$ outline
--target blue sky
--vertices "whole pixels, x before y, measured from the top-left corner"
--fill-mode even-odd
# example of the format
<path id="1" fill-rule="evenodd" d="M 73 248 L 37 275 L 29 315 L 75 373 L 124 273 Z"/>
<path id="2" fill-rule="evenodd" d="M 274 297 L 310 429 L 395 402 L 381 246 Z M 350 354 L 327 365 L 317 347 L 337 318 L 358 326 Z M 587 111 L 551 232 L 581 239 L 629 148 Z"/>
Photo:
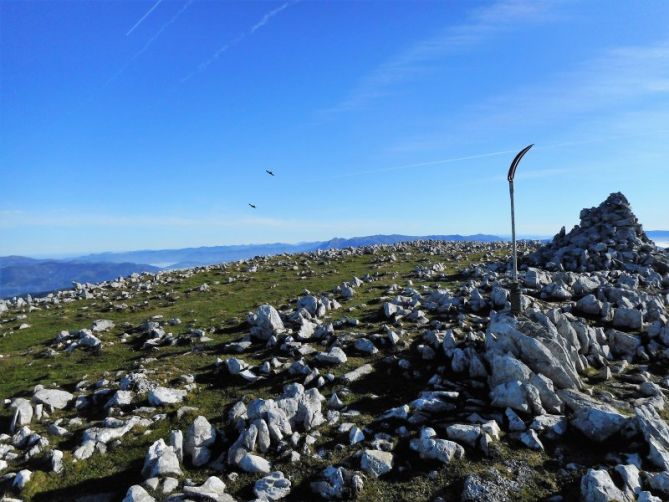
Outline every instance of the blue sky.
<path id="1" fill-rule="evenodd" d="M 0 253 L 39 256 L 101 251 L 280 241 L 291 242 L 380 233 L 508 233 L 508 193 L 504 175 L 515 151 L 530 143 L 537 144 L 520 166 L 517 181 L 518 231 L 523 234 L 550 234 L 577 222 L 579 209 L 600 203 L 611 191 L 624 191 L 646 229 L 669 229 L 669 2 L 659 1 L 344 2 L 340 1 L 238 2 L 194 0 L 35 2 L 9 0 L 0 3 L 1 90 L 0 167 L 4 190 L 0 199 Z"/>

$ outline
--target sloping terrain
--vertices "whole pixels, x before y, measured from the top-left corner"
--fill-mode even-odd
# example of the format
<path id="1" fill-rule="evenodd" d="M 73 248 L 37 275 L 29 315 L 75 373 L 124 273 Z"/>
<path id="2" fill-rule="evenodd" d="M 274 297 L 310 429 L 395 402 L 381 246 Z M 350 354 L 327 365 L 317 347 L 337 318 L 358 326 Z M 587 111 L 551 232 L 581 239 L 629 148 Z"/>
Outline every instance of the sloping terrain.
<path id="1" fill-rule="evenodd" d="M 481 234 L 471 236 L 451 235 L 439 235 L 424 237 L 413 237 L 402 235 L 378 235 L 346 239 L 336 238 L 328 241 L 293 244 L 278 243 L 268 244 L 233 245 L 176 249 L 97 253 L 69 259 L 36 259 L 19 256 L 0 257 L 0 298 L 31 294 L 42 294 L 71 287 L 73 282 L 99 282 L 138 272 L 156 272 L 161 269 L 179 269 L 216 264 L 252 258 L 256 256 L 268 256 L 286 253 L 308 252 L 323 249 L 338 249 L 378 244 L 391 244 L 416 240 L 474 241 L 485 242 L 502 241 L 499 237 Z"/>
<path id="2" fill-rule="evenodd" d="M 8 257 L 0 260 L 0 298 L 20 295 L 45 293 L 59 289 L 71 288 L 73 282 L 98 282 L 132 274 L 138 272 L 156 272 L 160 268 L 153 266 L 134 263 L 84 263 L 69 261 L 45 260 L 38 260 L 20 257 Z"/>
<path id="3" fill-rule="evenodd" d="M 7 398 L 0 421 L 0 490 L 23 500 L 135 500 L 311 500 L 337 498 L 368 500 L 607 500 L 655 500 L 669 496 L 669 436 L 664 399 L 667 390 L 669 258 L 648 240 L 623 196 L 615 193 L 600 206 L 584 212 L 580 226 L 543 247 L 521 248 L 524 313 L 514 318 L 508 310 L 508 243 L 454 243 L 427 241 L 278 256 L 187 270 L 138 275 L 25 301 L 0 302 L 0 396 Z"/>
<path id="4" fill-rule="evenodd" d="M 499 237 L 491 235 L 479 234 L 469 236 L 455 235 L 437 235 L 421 237 L 395 234 L 391 235 L 378 235 L 347 238 L 334 238 L 327 241 L 304 242 L 295 244 L 279 243 L 212 246 L 206 246 L 194 248 L 99 253 L 78 257 L 77 261 L 88 262 L 124 262 L 147 263 L 171 269 L 201 266 L 252 258 L 256 256 L 267 256 L 285 253 L 311 252 L 321 249 L 342 249 L 348 247 L 356 247 L 380 244 L 392 244 L 417 240 L 469 241 L 486 242 L 492 242 L 505 240 Z"/>

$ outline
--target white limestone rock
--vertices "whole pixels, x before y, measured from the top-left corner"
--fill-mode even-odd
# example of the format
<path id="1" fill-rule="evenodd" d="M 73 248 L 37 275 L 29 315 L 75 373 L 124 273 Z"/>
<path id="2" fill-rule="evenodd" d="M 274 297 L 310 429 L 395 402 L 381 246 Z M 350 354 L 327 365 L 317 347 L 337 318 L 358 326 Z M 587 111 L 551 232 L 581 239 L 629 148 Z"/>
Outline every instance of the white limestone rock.
<path id="1" fill-rule="evenodd" d="M 74 399 L 74 395 L 66 391 L 55 389 L 39 389 L 33 396 L 32 400 L 36 403 L 40 403 L 48 406 L 54 409 L 63 409 L 67 407 L 70 402 Z"/>
<path id="2" fill-rule="evenodd" d="M 246 472 L 252 473 L 256 473 L 267 474 L 271 471 L 271 466 L 270 462 L 263 458 L 257 455 L 246 453 L 239 462 L 239 467 Z"/>
<path id="3" fill-rule="evenodd" d="M 122 502 L 155 502 L 155 498 L 150 495 L 144 488 L 139 485 L 132 485 L 128 490 Z"/>
<path id="4" fill-rule="evenodd" d="M 186 397 L 187 393 L 185 390 L 162 387 L 156 387 L 149 392 L 148 400 L 151 405 L 156 406 L 163 406 L 180 403 Z"/>
<path id="5" fill-rule="evenodd" d="M 604 469 L 597 470 L 595 469 L 589 469 L 587 473 L 582 477 L 580 486 L 581 492 L 581 498 L 582 502 L 608 502 L 612 501 L 629 502 L 633 502 L 634 499 L 630 499 L 626 494 L 615 485 L 609 473 Z"/>
<path id="6" fill-rule="evenodd" d="M 283 499 L 289 495 L 291 491 L 291 482 L 289 479 L 285 478 L 283 473 L 279 471 L 275 471 L 256 481 L 254 488 L 254 494 L 261 500 L 274 501 Z"/>
<path id="7" fill-rule="evenodd" d="M 377 450 L 372 450 L 368 449 L 363 452 L 360 463 L 361 469 L 375 477 L 379 477 L 391 471 L 393 466 L 393 453 Z"/>
<path id="8" fill-rule="evenodd" d="M 173 447 L 166 445 L 163 439 L 159 439 L 151 445 L 145 457 L 142 473 L 145 478 L 172 476 L 181 476 L 182 472 L 179 463 L 178 457 Z"/>

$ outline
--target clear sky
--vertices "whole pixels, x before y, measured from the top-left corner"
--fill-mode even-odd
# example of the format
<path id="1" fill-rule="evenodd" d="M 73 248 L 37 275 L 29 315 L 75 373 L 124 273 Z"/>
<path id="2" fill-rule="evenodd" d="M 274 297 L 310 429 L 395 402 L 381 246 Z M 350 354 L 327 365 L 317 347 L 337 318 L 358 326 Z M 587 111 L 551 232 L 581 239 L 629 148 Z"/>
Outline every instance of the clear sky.
<path id="1" fill-rule="evenodd" d="M 550 234 L 577 222 L 580 208 L 598 204 L 612 191 L 624 191 L 647 229 L 669 229 L 669 1 L 590 1 L 410 2 L 338 1 L 240 2 L 193 0 L 105 1 L 5 1 L 0 2 L 1 95 L 0 152 L 0 254 L 39 256 L 100 251 L 282 241 L 292 242 L 381 233 L 509 233 L 506 170 L 515 152 L 529 143 L 537 144 L 520 165 L 517 181 L 518 232 L 522 234 Z"/>

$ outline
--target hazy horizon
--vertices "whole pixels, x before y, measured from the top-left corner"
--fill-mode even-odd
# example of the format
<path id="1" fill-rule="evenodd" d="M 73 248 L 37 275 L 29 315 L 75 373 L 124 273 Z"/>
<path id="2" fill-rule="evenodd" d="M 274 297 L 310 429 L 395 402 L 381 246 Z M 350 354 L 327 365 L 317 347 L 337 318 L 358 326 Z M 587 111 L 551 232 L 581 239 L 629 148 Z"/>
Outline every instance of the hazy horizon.
<path id="1" fill-rule="evenodd" d="M 268 242 L 235 242 L 223 244 L 193 245 L 189 245 L 177 247 L 155 248 L 111 249 L 99 251 L 92 251 L 84 250 L 68 253 L 56 254 L 41 254 L 37 253 L 29 254 L 24 254 L 2 255 L 0 257 L 15 256 L 21 256 L 36 259 L 46 259 L 63 260 L 91 255 L 117 254 L 139 252 L 165 251 L 194 248 L 193 249 L 203 248 L 233 246 L 261 246 L 277 244 L 288 245 L 296 245 L 306 244 L 314 242 L 325 242 L 335 239 L 354 239 L 360 237 L 367 237 L 360 235 L 336 236 L 327 239 L 319 240 L 311 240 L 287 242 L 276 241 Z M 520 234 L 516 236 L 520 240 L 545 240 L 553 238 L 559 229 L 554 233 L 541 235 L 533 234 Z M 510 240 L 511 234 L 495 233 L 488 234 L 488 233 L 477 232 L 472 234 L 425 234 L 425 236 L 430 235 L 489 235 Z M 656 240 L 654 241 L 658 246 L 669 248 L 669 240 Z M 405 235 L 412 237 L 413 235 L 404 234 L 400 232 L 394 232 L 387 234 L 375 234 L 378 235 Z M 669 232 L 669 230 L 653 229 L 646 232 Z M 149 265 L 161 266 L 160 264 L 152 263 Z M 571 227 L 567 227 L 568 232 Z M 414 237 L 423 237 L 417 235 Z"/>

